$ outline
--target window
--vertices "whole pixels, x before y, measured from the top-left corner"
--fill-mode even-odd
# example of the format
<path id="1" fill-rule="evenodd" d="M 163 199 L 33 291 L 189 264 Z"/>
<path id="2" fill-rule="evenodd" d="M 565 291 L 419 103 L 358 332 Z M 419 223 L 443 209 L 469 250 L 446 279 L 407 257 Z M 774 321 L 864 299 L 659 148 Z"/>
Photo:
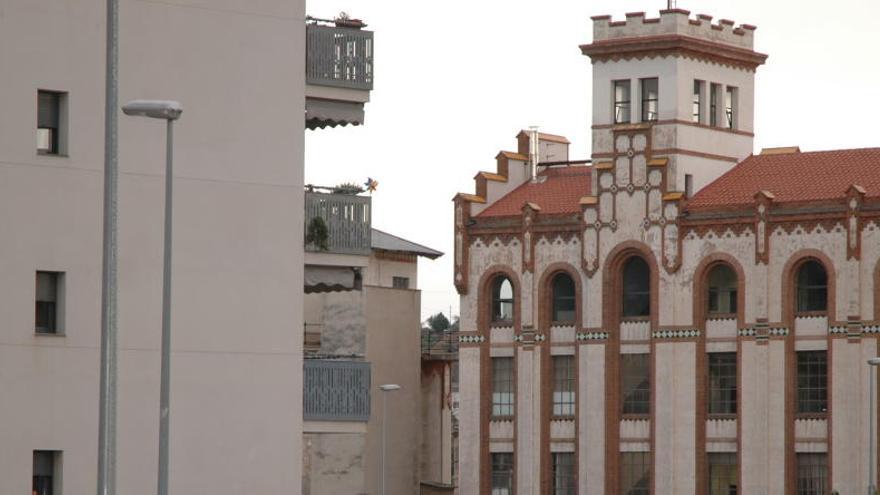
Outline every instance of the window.
<path id="1" fill-rule="evenodd" d="M 708 414 L 737 414 L 737 376 L 736 353 L 708 353 Z"/>
<path id="2" fill-rule="evenodd" d="M 62 154 L 63 136 L 63 121 L 66 99 L 66 93 L 40 90 L 38 94 L 37 138 L 37 153 L 42 154 L 50 154 L 55 155 Z"/>
<path id="3" fill-rule="evenodd" d="M 61 495 L 60 484 L 61 478 L 60 474 L 61 456 L 61 451 L 55 451 L 35 450 L 33 456 L 32 495 Z"/>
<path id="4" fill-rule="evenodd" d="M 499 417 L 508 417 L 514 415 L 514 397 L 515 395 L 513 373 L 513 357 L 496 357 L 492 359 L 492 415 Z"/>
<path id="5" fill-rule="evenodd" d="M 708 453 L 708 472 L 709 486 L 708 495 L 736 495 L 738 486 L 737 477 L 737 453 Z"/>
<path id="6" fill-rule="evenodd" d="M 553 278 L 552 285 L 552 322 L 574 323 L 576 316 L 576 295 L 575 284 L 572 278 L 566 273 L 559 273 Z"/>
<path id="7" fill-rule="evenodd" d="M 719 116 L 717 110 L 719 96 L 721 89 L 721 85 L 714 83 L 710 85 L 710 97 L 709 101 L 710 105 L 710 125 L 715 126 L 719 126 L 720 124 Z"/>
<path id="8" fill-rule="evenodd" d="M 627 260 L 623 269 L 623 290 L 622 315 L 624 318 L 631 317 L 645 317 L 650 316 L 650 272 L 647 264 L 641 257 L 635 256 Z"/>
<path id="9" fill-rule="evenodd" d="M 575 416 L 575 371 L 574 356 L 552 356 L 554 386 L 552 400 L 552 412 L 553 416 Z"/>
<path id="10" fill-rule="evenodd" d="M 39 334 L 56 334 L 60 333 L 61 299 L 63 274 L 59 272 L 37 271 L 36 276 L 35 313 L 35 332 Z"/>
<path id="11" fill-rule="evenodd" d="M 693 123 L 703 123 L 702 111 L 703 109 L 703 92 L 704 82 L 695 79 L 693 89 L 693 96 L 692 119 Z"/>
<path id="12" fill-rule="evenodd" d="M 827 492 L 827 453 L 796 453 L 797 461 L 797 495 L 825 495 Z"/>
<path id="13" fill-rule="evenodd" d="M 649 354 L 621 354 L 621 396 L 623 400 L 622 414 L 630 414 L 645 415 L 650 414 L 650 392 L 649 369 Z"/>
<path id="14" fill-rule="evenodd" d="M 707 309 L 710 316 L 727 315 L 734 315 L 737 311 L 737 278 L 736 274 L 730 266 L 725 264 L 720 264 L 712 268 L 708 277 L 708 305 Z"/>
<path id="15" fill-rule="evenodd" d="M 685 198 L 689 198 L 693 196 L 693 174 L 685 174 Z"/>
<path id="16" fill-rule="evenodd" d="M 658 103 L 659 99 L 658 92 L 658 78 L 640 79 L 641 101 L 641 122 L 656 121 L 658 117 Z"/>
<path id="17" fill-rule="evenodd" d="M 574 453 L 552 453 L 553 485 L 552 495 L 574 495 L 576 492 L 574 465 Z"/>
<path id="18" fill-rule="evenodd" d="M 798 404 L 797 413 L 827 413 L 827 351 L 798 351 L 797 356 L 797 398 Z"/>
<path id="19" fill-rule="evenodd" d="M 513 495 L 513 453 L 491 453 L 491 495 Z"/>
<path id="20" fill-rule="evenodd" d="M 613 81 L 614 101 L 614 124 L 628 123 L 631 121 L 630 112 L 631 108 L 630 85 L 630 80 Z"/>
<path id="21" fill-rule="evenodd" d="M 725 93 L 725 109 L 727 121 L 727 126 L 732 129 L 736 129 L 737 119 L 736 111 L 737 103 L 737 88 L 728 86 Z"/>
<path id="22" fill-rule="evenodd" d="M 394 276 L 392 280 L 392 284 L 393 288 L 398 289 L 409 289 L 409 277 L 400 277 Z"/>
<path id="23" fill-rule="evenodd" d="M 621 482 L 621 495 L 648 495 L 650 492 L 650 452 L 622 452 L 620 456 Z"/>
<path id="24" fill-rule="evenodd" d="M 801 265 L 797 273 L 797 299 L 796 304 L 798 312 L 822 312 L 827 311 L 828 296 L 827 285 L 827 274 L 822 264 L 814 260 L 809 260 Z"/>
<path id="25" fill-rule="evenodd" d="M 513 297 L 513 288 L 509 279 L 503 276 L 499 276 L 493 281 L 492 290 L 492 322 L 506 322 L 508 323 L 513 321 L 514 306 Z"/>

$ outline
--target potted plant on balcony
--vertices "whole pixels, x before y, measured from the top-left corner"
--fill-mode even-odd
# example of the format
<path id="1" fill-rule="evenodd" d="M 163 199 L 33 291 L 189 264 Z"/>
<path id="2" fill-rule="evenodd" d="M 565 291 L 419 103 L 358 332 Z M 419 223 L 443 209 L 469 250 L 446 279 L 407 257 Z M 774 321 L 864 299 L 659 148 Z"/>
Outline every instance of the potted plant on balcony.
<path id="1" fill-rule="evenodd" d="M 329 250 L 329 231 L 326 223 L 322 217 L 317 216 L 312 218 L 308 225 L 305 240 L 307 244 L 313 245 L 321 251 L 325 251 Z"/>

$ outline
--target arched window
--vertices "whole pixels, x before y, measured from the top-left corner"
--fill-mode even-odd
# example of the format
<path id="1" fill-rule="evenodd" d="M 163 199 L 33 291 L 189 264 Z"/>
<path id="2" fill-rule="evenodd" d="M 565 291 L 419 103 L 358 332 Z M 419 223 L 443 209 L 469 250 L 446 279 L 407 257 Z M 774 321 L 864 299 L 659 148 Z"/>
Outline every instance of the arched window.
<path id="1" fill-rule="evenodd" d="M 566 273 L 558 273 L 552 280 L 552 321 L 557 322 L 565 322 L 570 323 L 575 321 L 576 317 L 576 293 L 575 284 L 572 278 Z"/>
<path id="2" fill-rule="evenodd" d="M 796 284 L 797 285 L 796 306 L 798 312 L 816 312 L 827 311 L 828 300 L 827 279 L 827 274 L 822 264 L 814 260 L 809 260 L 802 264 L 798 270 Z"/>
<path id="3" fill-rule="evenodd" d="M 513 287 L 509 279 L 504 276 L 498 276 L 493 280 L 492 287 L 492 322 L 512 322 L 514 311 Z"/>
<path id="4" fill-rule="evenodd" d="M 622 317 L 643 317 L 650 316 L 650 270 L 647 263 L 640 257 L 634 256 L 625 262 L 623 269 L 623 284 Z"/>
<path id="5" fill-rule="evenodd" d="M 720 264 L 711 269 L 708 278 L 708 305 L 707 310 L 710 315 L 735 314 L 737 311 L 737 277 L 733 269 L 727 264 Z"/>

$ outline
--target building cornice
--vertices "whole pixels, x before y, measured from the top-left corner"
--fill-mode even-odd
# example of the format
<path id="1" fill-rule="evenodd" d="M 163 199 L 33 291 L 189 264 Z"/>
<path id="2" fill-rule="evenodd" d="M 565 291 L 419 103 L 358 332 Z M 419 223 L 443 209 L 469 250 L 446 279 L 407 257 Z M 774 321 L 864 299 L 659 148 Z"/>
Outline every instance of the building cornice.
<path id="1" fill-rule="evenodd" d="M 663 56 L 688 56 L 717 63 L 754 70 L 766 61 L 767 55 L 755 51 L 715 42 L 677 34 L 664 34 L 666 35 L 643 36 L 602 40 L 580 46 L 582 53 L 590 57 L 594 63 L 639 58 Z"/>

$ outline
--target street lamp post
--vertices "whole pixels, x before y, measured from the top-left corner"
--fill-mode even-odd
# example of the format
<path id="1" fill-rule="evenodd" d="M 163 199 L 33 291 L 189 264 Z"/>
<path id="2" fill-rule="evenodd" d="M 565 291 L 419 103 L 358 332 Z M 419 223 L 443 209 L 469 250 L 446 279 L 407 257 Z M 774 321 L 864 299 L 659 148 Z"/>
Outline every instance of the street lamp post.
<path id="1" fill-rule="evenodd" d="M 394 384 L 384 384 L 379 387 L 382 392 L 383 401 L 382 414 L 382 427 L 381 450 L 380 479 L 380 495 L 385 495 L 386 483 L 385 471 L 386 455 L 386 419 L 387 393 L 401 389 L 400 385 Z"/>
<path id="2" fill-rule="evenodd" d="M 166 163 L 165 186 L 164 228 L 163 279 L 160 396 L 160 420 L 158 474 L 157 495 L 168 495 L 169 438 L 170 400 L 170 327 L 171 305 L 172 209 L 173 188 L 173 122 L 181 116 L 182 108 L 178 101 L 136 100 L 123 105 L 122 110 L 127 115 L 162 119 L 166 120 Z"/>
<path id="3" fill-rule="evenodd" d="M 868 469 L 868 495 L 875 495 L 875 487 L 874 483 L 875 475 L 874 448 L 875 442 L 874 424 L 875 410 L 875 401 L 874 397 L 875 391 L 875 378 L 876 372 L 875 368 L 880 364 L 880 357 L 875 357 L 868 360 L 869 367 L 869 410 L 868 423 L 869 427 L 868 448 L 868 460 L 869 464 Z"/>

